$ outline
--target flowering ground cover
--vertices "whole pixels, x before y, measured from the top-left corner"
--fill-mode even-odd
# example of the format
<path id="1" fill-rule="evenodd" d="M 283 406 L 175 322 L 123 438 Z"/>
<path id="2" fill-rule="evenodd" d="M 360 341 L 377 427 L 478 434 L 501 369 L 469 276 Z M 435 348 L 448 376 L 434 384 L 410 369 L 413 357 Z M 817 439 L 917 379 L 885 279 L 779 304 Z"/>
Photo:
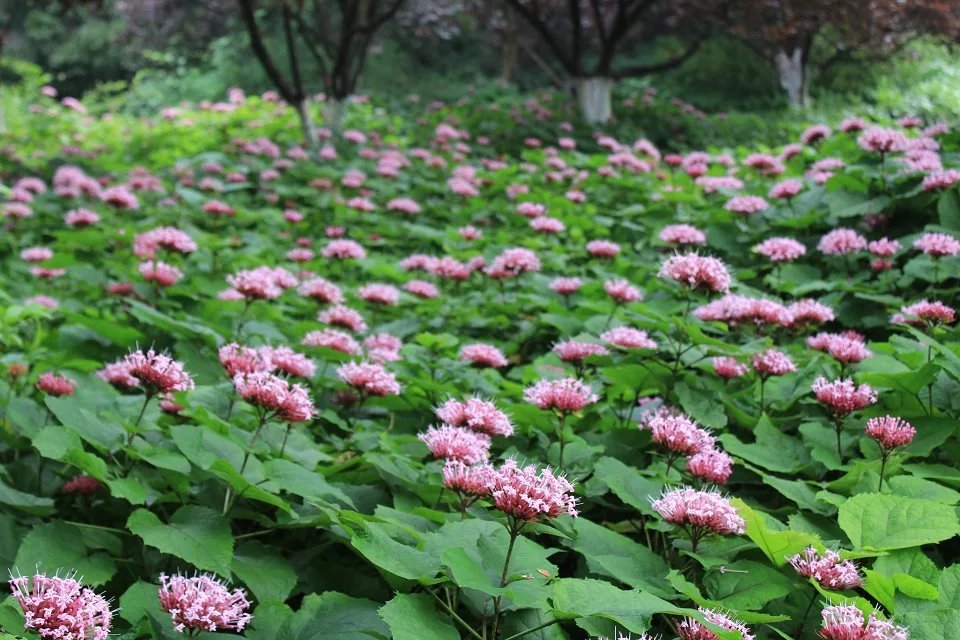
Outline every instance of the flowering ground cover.
<path id="1" fill-rule="evenodd" d="M 399 640 L 615 638 L 888 640 L 956 638 L 960 632 L 958 414 L 960 407 L 960 349 L 955 327 L 960 221 L 958 135 L 937 123 L 848 121 L 815 126 L 774 149 L 659 149 L 645 140 L 578 135 L 535 100 L 513 108 L 551 133 L 527 140 L 522 152 L 503 154 L 479 104 L 432 109 L 419 123 L 394 116 L 383 105 L 357 104 L 342 136 L 323 131 L 316 151 L 300 146 L 293 114 L 276 102 L 234 94 L 225 103 L 167 110 L 149 119 L 90 115 L 37 94 L 23 110 L 0 160 L 2 211 L 0 566 L 13 574 L 0 618 L 8 637 L 161 639 L 226 632 L 260 640 L 392 638 Z"/>

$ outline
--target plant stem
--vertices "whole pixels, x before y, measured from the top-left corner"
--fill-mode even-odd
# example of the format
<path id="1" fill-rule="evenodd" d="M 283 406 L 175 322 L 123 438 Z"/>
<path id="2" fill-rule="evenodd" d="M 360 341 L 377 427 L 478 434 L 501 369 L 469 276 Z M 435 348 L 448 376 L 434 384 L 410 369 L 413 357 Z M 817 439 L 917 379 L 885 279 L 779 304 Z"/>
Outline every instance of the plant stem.
<path id="1" fill-rule="evenodd" d="M 281 448 L 279 454 L 281 458 L 284 454 L 286 443 L 287 443 L 288 437 L 292 428 L 292 423 L 288 422 L 287 428 L 284 435 L 282 442 Z"/>
<path id="2" fill-rule="evenodd" d="M 454 619 L 456 621 L 462 625 L 470 634 L 472 636 L 478 640 L 483 640 L 482 636 L 479 634 L 465 621 L 441 598 L 431 589 L 427 589 L 427 591 Z"/>
<path id="3" fill-rule="evenodd" d="M 134 431 L 129 434 L 127 442 L 128 447 L 132 445 L 132 441 L 136 434 L 136 430 L 139 426 L 145 414 L 148 405 L 154 394 L 148 392 L 145 397 L 145 399 L 137 418 L 133 426 Z"/>
<path id="4" fill-rule="evenodd" d="M 882 491 L 883 484 L 884 478 L 885 467 L 887 460 L 888 454 L 885 449 L 881 448 L 881 462 L 880 477 L 878 489 L 878 492 Z"/>
<path id="5" fill-rule="evenodd" d="M 842 418 L 835 418 L 835 427 L 837 447 L 838 457 L 841 463 L 843 458 L 842 453 L 841 434 L 843 426 Z"/>
<path id="6" fill-rule="evenodd" d="M 564 437 L 565 423 L 565 415 L 561 413 L 558 416 L 558 422 L 557 433 L 559 441 L 559 453 L 558 468 L 563 469 L 563 462 L 565 441 Z"/>
<path id="7" fill-rule="evenodd" d="M 256 442 L 266 422 L 266 415 L 264 412 L 260 417 L 259 422 L 246 451 L 238 474 L 242 476 L 250 457 L 250 451 Z M 225 495 L 222 514 L 226 515 L 232 506 L 234 497 L 232 487 L 228 485 Z"/>
<path id="8" fill-rule="evenodd" d="M 556 619 L 548 622 L 513 635 L 506 638 L 503 640 L 516 640 L 524 636 L 537 631 L 558 623 L 561 621 Z"/>
<path id="9" fill-rule="evenodd" d="M 762 416 L 765 411 L 765 383 L 766 379 L 763 375 L 760 378 L 760 413 Z"/>
<path id="10" fill-rule="evenodd" d="M 808 616 L 817 598 L 818 592 L 815 590 L 811 599 L 808 605 L 800 619 L 799 625 L 794 635 L 799 638 L 804 628 L 807 616 Z"/>
<path id="11" fill-rule="evenodd" d="M 509 532 L 510 538 L 503 568 L 501 573 L 500 588 L 504 587 L 507 583 L 510 561 L 513 553 L 515 542 L 523 525 L 513 521 L 509 528 Z M 498 595 L 494 600 L 494 617 L 493 621 L 491 639 L 496 640 L 500 616 L 500 607 L 502 596 Z"/>

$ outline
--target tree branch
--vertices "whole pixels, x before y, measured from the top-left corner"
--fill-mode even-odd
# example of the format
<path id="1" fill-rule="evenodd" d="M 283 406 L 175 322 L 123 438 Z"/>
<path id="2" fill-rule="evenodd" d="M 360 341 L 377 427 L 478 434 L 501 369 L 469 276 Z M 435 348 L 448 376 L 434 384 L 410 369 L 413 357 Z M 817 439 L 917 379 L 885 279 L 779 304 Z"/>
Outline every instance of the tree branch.
<path id="1" fill-rule="evenodd" d="M 673 58 L 657 63 L 646 65 L 636 65 L 615 71 L 610 75 L 617 79 L 646 75 L 660 72 L 679 67 L 697 53 L 701 47 L 703 42 L 702 40 L 697 40 L 692 42 L 684 52 Z"/>
<path id="2" fill-rule="evenodd" d="M 297 102 L 295 95 L 272 59 L 263 42 L 262 34 L 256 21 L 252 0 L 238 0 L 241 16 L 246 26 L 253 51 L 264 70 L 282 96 L 288 103 L 293 104 Z"/>

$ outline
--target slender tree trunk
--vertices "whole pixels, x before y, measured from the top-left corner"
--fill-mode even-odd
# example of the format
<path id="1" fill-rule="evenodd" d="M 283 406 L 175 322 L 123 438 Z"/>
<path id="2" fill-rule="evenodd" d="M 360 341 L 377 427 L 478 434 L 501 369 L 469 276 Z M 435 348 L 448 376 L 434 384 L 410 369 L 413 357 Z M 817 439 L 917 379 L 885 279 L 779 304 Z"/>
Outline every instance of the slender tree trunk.
<path id="1" fill-rule="evenodd" d="M 513 78 L 517 67 L 519 47 L 519 38 L 515 13 L 509 10 L 506 14 L 506 24 L 502 39 L 501 50 L 501 59 L 500 80 L 501 84 L 508 86 L 513 82 Z"/>
<path id="2" fill-rule="evenodd" d="M 576 90 L 582 117 L 589 124 L 602 124 L 610 121 L 612 117 L 612 97 L 613 80 L 605 77 L 582 77 L 576 79 Z"/>
<path id="3" fill-rule="evenodd" d="M 308 149 L 315 149 L 318 143 L 317 130 L 310 111 L 311 105 L 311 101 L 308 96 L 294 106 L 299 119 L 302 132 Z"/>
<path id="4" fill-rule="evenodd" d="M 809 105 L 809 99 L 807 83 L 807 73 L 805 57 L 802 47 L 797 47 L 790 51 L 782 50 L 777 53 L 774 60 L 779 77 L 781 87 L 786 91 L 790 105 L 794 107 L 805 107 Z"/>
<path id="5" fill-rule="evenodd" d="M 336 134 L 342 130 L 349 98 L 338 99 L 328 95 L 323 111 L 324 115 L 324 122 L 327 127 Z"/>

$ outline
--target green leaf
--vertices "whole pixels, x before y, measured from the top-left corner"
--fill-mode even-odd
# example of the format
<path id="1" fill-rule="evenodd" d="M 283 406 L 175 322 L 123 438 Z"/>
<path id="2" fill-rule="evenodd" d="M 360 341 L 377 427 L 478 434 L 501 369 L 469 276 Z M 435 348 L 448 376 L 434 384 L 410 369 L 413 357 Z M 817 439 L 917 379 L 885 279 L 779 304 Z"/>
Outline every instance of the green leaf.
<path id="1" fill-rule="evenodd" d="M 949 506 L 928 500 L 904 497 L 895 495 L 871 493 L 855 495 L 839 507 L 838 522 L 841 528 L 847 535 L 856 549 L 879 550 L 897 549 L 924 545 L 948 539 L 960 532 L 960 522 L 954 509 Z"/>
<path id="2" fill-rule="evenodd" d="M 460 635 L 454 626 L 437 612 L 435 601 L 429 594 L 398 594 L 379 610 L 380 617 L 386 622 L 389 627 L 393 640 L 460 640 Z"/>
<path id="3" fill-rule="evenodd" d="M 324 476 L 318 473 L 310 471 L 298 464 L 284 459 L 275 459 L 265 464 L 265 472 L 270 481 L 284 491 L 309 499 L 336 499 L 352 507 L 352 501 L 343 491 L 329 484 Z"/>
<path id="4" fill-rule="evenodd" d="M 375 638 L 386 640 L 389 636 L 389 630 L 378 614 L 379 604 L 370 600 L 352 597 L 336 592 L 326 592 L 321 594 L 310 594 L 305 598 L 299 610 L 283 624 L 274 638 L 288 640 L 368 640 Z"/>
<path id="5" fill-rule="evenodd" d="M 231 576 L 230 567 L 233 556 L 234 541 L 228 522 L 218 513 L 208 508 L 196 506 L 184 506 L 177 510 L 171 518 L 169 524 L 162 523 L 158 517 L 146 509 L 139 509 L 131 514 L 127 522 L 127 529 L 144 540 L 145 544 L 182 559 L 203 570 L 213 571 L 227 578 Z"/>
<path id="6" fill-rule="evenodd" d="M 943 570 L 939 583 L 939 601 L 944 607 L 954 609 L 960 609 L 960 564 L 953 564 Z"/>
<path id="7" fill-rule="evenodd" d="M 960 197 L 955 189 L 950 189 L 943 192 L 940 197 L 937 206 L 940 225 L 956 231 L 960 231 Z"/>
<path id="8" fill-rule="evenodd" d="M 785 434 L 771 424 L 769 418 L 763 416 L 754 430 L 755 443 L 745 444 L 730 433 L 721 434 L 718 439 L 722 442 L 726 451 L 766 470 L 784 473 L 796 472 L 810 462 L 808 448 L 798 439 Z"/>
<path id="9" fill-rule="evenodd" d="M 660 556 L 654 553 L 647 547 L 609 529 L 583 518 L 574 519 L 573 527 L 577 534 L 572 544 L 573 549 L 582 555 L 591 573 L 608 576 L 632 587 L 646 590 L 662 597 L 671 597 L 673 589 L 663 577 L 670 569 Z"/>
<path id="10" fill-rule="evenodd" d="M 157 585 L 138 580 L 126 590 L 119 600 L 121 617 L 131 624 L 135 624 L 145 617 L 152 614 L 156 617 L 167 615 L 159 605 Z"/>
<path id="11" fill-rule="evenodd" d="M 42 516 L 52 514 L 54 507 L 54 501 L 49 498 L 37 496 L 22 492 L 9 486 L 0 479 L 0 503 L 20 510 L 33 515 Z"/>
<path id="12" fill-rule="evenodd" d="M 390 526 L 377 522 L 365 522 L 359 531 L 355 532 L 350 542 L 356 550 L 379 569 L 400 577 L 415 580 L 431 581 L 440 569 L 440 563 L 437 558 L 414 547 L 400 542 L 392 537 Z"/>
<path id="13" fill-rule="evenodd" d="M 107 553 L 89 549 L 79 528 L 61 521 L 54 521 L 36 526 L 22 539 L 14 564 L 14 571 L 26 574 L 37 569 L 49 574 L 75 572 L 85 585 L 98 586 L 107 583 L 117 570 L 113 561 Z"/>
<path id="14" fill-rule="evenodd" d="M 604 482 L 618 498 L 628 505 L 647 515 L 654 515 L 649 498 L 658 496 L 663 491 L 663 482 L 643 476 L 636 468 L 630 467 L 614 458 L 603 457 L 596 462 L 594 468 L 596 478 Z"/>
<path id="15" fill-rule="evenodd" d="M 235 551 L 232 564 L 232 570 L 247 586 L 259 602 L 272 601 L 284 602 L 297 584 L 297 575 L 290 563 L 274 550 L 256 541 L 250 541 L 239 546 Z"/>
<path id="16" fill-rule="evenodd" d="M 716 396 L 714 392 L 701 389 L 692 388 L 682 382 L 675 386 L 675 391 L 684 411 L 708 428 L 720 429 L 727 425 L 727 418 L 723 408 L 723 404 L 716 401 Z"/>
<path id="17" fill-rule="evenodd" d="M 960 609 L 949 609 L 919 613 L 909 613 L 904 616 L 903 621 L 909 628 L 911 640 L 951 640 L 960 637 Z"/>
<path id="18" fill-rule="evenodd" d="M 723 570 L 716 569 L 708 572 L 703 581 L 708 596 L 715 600 L 721 601 L 725 607 L 736 609 L 758 609 L 768 602 L 788 595 L 795 587 L 795 581 L 763 564 L 742 560 L 722 566 Z"/>
<path id="19" fill-rule="evenodd" d="M 786 558 L 800 552 L 808 546 L 815 546 L 822 551 L 822 546 L 817 537 L 809 533 L 782 529 L 778 530 L 772 529 L 768 526 L 765 515 L 755 511 L 739 499 L 732 499 L 732 503 L 745 522 L 746 534 L 776 566 L 784 566 L 787 562 Z"/>

